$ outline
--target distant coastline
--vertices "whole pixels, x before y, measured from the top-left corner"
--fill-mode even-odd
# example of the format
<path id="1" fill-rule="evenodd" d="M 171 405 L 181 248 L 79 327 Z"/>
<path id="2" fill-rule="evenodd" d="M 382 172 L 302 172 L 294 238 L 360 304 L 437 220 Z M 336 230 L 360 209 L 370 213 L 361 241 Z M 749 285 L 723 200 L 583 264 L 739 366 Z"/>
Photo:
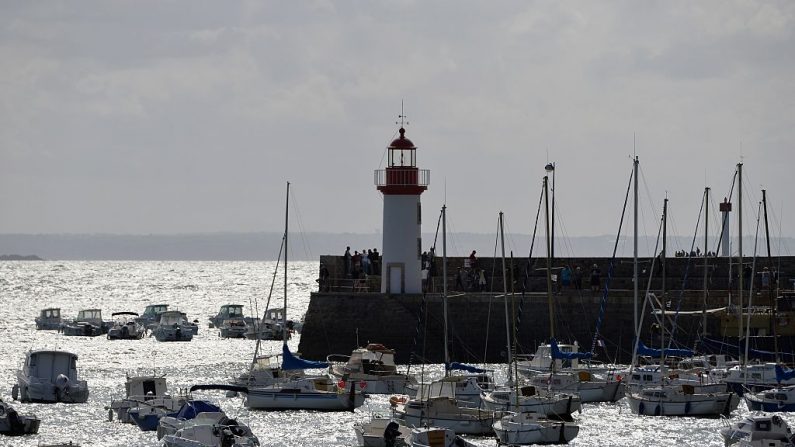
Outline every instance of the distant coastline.
<path id="1" fill-rule="evenodd" d="M 144 235 L 100 234 L 0 234 L 0 253 L 34 253 L 45 260 L 132 261 L 273 261 L 279 256 L 282 232 L 260 232 L 254 233 L 154 234 Z M 377 248 L 382 252 L 382 235 L 378 233 L 341 233 L 308 232 L 290 234 L 290 260 L 319 261 L 320 255 L 342 255 L 349 245 L 351 252 Z M 555 258 L 609 257 L 615 244 L 615 235 L 555 238 Z M 472 233 L 448 233 L 447 242 L 448 256 L 467 256 L 475 249 L 479 257 L 500 256 L 495 246 L 496 234 Z M 512 233 L 506 235 L 506 255 L 521 258 L 527 258 L 531 245 L 531 235 Z M 775 257 L 779 249 L 783 255 L 790 255 L 795 247 L 795 239 L 786 237 L 781 240 L 770 238 Z M 690 248 L 692 237 L 668 236 L 669 253 Z M 422 251 L 428 251 L 437 237 L 437 255 L 441 255 L 441 237 L 431 233 L 422 233 Z M 654 237 L 639 237 L 639 256 L 648 257 L 655 244 Z M 619 243 L 617 256 L 631 257 L 633 248 L 631 235 L 626 235 Z M 537 237 L 533 250 L 533 257 L 545 257 L 545 245 L 542 237 Z M 746 256 L 752 256 L 753 237 L 745 237 Z"/>
<path id="2" fill-rule="evenodd" d="M 41 261 L 45 260 L 35 255 L 26 255 L 10 254 L 8 255 L 0 255 L 0 261 Z"/>

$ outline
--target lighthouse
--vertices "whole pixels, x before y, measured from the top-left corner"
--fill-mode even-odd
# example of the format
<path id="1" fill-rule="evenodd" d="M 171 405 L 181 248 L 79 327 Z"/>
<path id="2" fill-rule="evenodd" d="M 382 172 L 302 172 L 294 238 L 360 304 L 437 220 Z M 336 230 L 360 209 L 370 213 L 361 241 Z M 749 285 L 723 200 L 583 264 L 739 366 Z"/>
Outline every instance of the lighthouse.
<path id="1" fill-rule="evenodd" d="M 426 190 L 429 183 L 430 171 L 418 169 L 416 163 L 416 146 L 405 136 L 406 130 L 401 126 L 398 138 L 393 141 L 388 148 L 387 167 L 381 170 L 376 170 L 374 175 L 376 187 L 383 195 L 382 259 L 381 266 L 381 292 L 389 294 L 416 294 L 422 292 L 421 269 L 422 242 L 421 237 L 421 207 L 420 196 Z"/>

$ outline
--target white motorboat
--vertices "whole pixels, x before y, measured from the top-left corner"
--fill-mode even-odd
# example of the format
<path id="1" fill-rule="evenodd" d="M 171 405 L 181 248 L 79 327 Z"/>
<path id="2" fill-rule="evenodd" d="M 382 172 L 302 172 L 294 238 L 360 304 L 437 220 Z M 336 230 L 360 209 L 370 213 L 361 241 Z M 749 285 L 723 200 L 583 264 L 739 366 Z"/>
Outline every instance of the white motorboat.
<path id="1" fill-rule="evenodd" d="M 634 414 L 652 416 L 727 416 L 738 407 L 740 397 L 731 392 L 713 393 L 695 393 L 692 387 L 688 385 L 664 385 L 666 386 L 648 387 L 642 388 L 638 391 L 629 391 L 626 395 L 630 408 Z"/>
<path id="2" fill-rule="evenodd" d="M 392 400 L 394 417 L 403 420 L 407 426 L 419 427 L 429 425 L 453 430 L 457 433 L 477 435 L 489 435 L 493 433 L 492 423 L 503 414 L 489 410 L 472 407 L 461 407 L 456 399 L 444 396 L 422 399 Z"/>
<path id="3" fill-rule="evenodd" d="M 187 400 L 183 397 L 172 398 L 167 391 L 167 382 L 165 376 L 127 376 L 125 384 L 125 399 L 113 399 L 107 408 L 109 420 L 113 420 L 114 415 L 121 423 L 134 423 L 128 412 L 132 408 L 150 407 L 163 410 L 168 413 L 178 411 Z"/>
<path id="4" fill-rule="evenodd" d="M 330 365 L 328 371 L 330 376 L 347 381 L 364 382 L 366 386 L 365 389 L 368 394 L 406 394 L 406 386 L 417 386 L 416 377 L 398 373 L 394 360 L 395 351 L 387 348 L 383 344 L 370 343 L 366 347 L 355 349 L 350 356 L 336 355 L 327 356 L 327 361 Z"/>
<path id="5" fill-rule="evenodd" d="M 246 339 L 253 340 L 281 340 L 286 332 L 288 339 L 289 337 L 289 332 L 284 330 L 281 323 L 267 318 L 263 319 L 256 319 L 247 325 L 246 331 L 244 335 Z"/>
<path id="6" fill-rule="evenodd" d="M 37 330 L 59 330 L 63 324 L 60 312 L 60 308 L 48 308 L 46 309 L 42 309 L 39 316 L 35 318 L 35 321 Z"/>
<path id="7" fill-rule="evenodd" d="M 182 312 L 176 311 L 165 311 L 160 314 L 158 323 L 152 333 L 158 341 L 191 341 L 194 334 L 193 330 Z"/>
<path id="8" fill-rule="evenodd" d="M 476 447 L 477 445 L 466 440 L 457 435 L 455 431 L 449 428 L 433 427 L 420 427 L 412 429 L 408 441 L 408 445 L 412 447 Z"/>
<path id="9" fill-rule="evenodd" d="M 79 311 L 76 319 L 70 322 L 64 323 L 61 328 L 61 332 L 65 335 L 70 336 L 96 336 L 106 334 L 108 327 L 102 319 L 101 309 L 85 309 Z"/>
<path id="10" fill-rule="evenodd" d="M 39 433 L 40 420 L 34 415 L 21 415 L 11 406 L 0 399 L 0 434 L 10 436 L 26 435 Z"/>
<path id="11" fill-rule="evenodd" d="M 390 418 L 380 417 L 374 417 L 366 422 L 358 422 L 354 424 L 354 430 L 358 442 L 358 446 L 368 447 L 407 446 L 407 441 L 411 434 L 411 429 Z"/>
<path id="12" fill-rule="evenodd" d="M 758 414 L 751 414 L 736 422 L 721 429 L 720 433 L 724 440 L 724 446 L 738 444 L 750 447 L 791 447 L 795 441 L 792 431 L 785 420 L 779 416 L 760 413 Z"/>
<path id="13" fill-rule="evenodd" d="M 160 314 L 168 310 L 168 304 L 151 304 L 146 306 L 144 311 L 136 320 L 141 324 L 148 330 L 152 330 L 156 327 L 159 320 Z"/>
<path id="14" fill-rule="evenodd" d="M 523 413 L 514 413 L 504 416 L 494 423 L 494 430 L 499 443 L 513 445 L 544 444 L 566 444 L 575 438 L 579 431 L 579 426 L 573 423 L 554 421 L 541 418 L 537 413 L 521 412 Z"/>
<path id="15" fill-rule="evenodd" d="M 540 393 L 537 387 L 530 385 L 524 385 L 517 388 L 511 387 L 483 393 L 482 400 L 485 408 L 494 411 L 506 411 L 533 412 L 551 418 L 567 421 L 571 421 L 573 412 L 581 410 L 581 401 L 577 394 L 556 393 L 550 392 Z"/>
<path id="16" fill-rule="evenodd" d="M 228 418 L 222 411 L 213 413 L 200 413 L 193 419 L 180 421 L 174 418 L 161 418 L 160 425 L 169 424 L 168 430 L 175 429 L 172 433 L 164 434 L 162 438 L 165 447 L 251 447 L 260 445 L 259 441 L 248 426 L 239 423 L 235 420 Z"/>
<path id="17" fill-rule="evenodd" d="M 63 351 L 40 350 L 27 352 L 23 368 L 17 372 L 17 383 L 12 390 L 12 397 L 22 401 L 80 403 L 86 402 L 89 394 L 87 382 L 78 379 L 76 365 L 78 355 Z"/>
<path id="18" fill-rule="evenodd" d="M 144 335 L 146 331 L 145 327 L 136 321 L 136 319 L 131 317 L 138 317 L 138 314 L 134 312 L 117 312 L 112 313 L 112 317 L 115 317 L 113 325 L 108 331 L 107 338 L 112 340 L 123 339 L 141 339 Z"/>

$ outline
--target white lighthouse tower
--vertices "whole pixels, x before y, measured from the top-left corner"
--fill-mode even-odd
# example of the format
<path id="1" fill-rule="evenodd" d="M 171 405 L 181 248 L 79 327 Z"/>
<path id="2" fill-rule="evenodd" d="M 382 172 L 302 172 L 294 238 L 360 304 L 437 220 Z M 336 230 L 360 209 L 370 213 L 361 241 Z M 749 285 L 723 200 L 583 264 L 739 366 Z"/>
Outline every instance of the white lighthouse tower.
<path id="1" fill-rule="evenodd" d="M 420 196 L 427 189 L 430 175 L 429 170 L 419 170 L 416 165 L 416 147 L 405 135 L 405 130 L 402 126 L 399 130 L 400 136 L 392 142 L 388 148 L 388 165 L 385 170 L 375 170 L 375 182 L 377 189 L 383 193 L 383 227 L 381 280 L 381 292 L 393 294 L 413 294 L 422 292 L 421 269 L 421 254 L 422 250 L 421 231 L 421 207 Z"/>

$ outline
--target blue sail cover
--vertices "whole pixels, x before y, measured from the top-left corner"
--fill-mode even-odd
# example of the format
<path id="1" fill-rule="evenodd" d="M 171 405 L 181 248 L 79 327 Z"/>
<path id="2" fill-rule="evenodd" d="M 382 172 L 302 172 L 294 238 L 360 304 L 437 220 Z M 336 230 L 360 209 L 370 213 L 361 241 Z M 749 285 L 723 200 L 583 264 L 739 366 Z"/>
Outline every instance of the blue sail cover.
<path id="1" fill-rule="evenodd" d="M 641 340 L 638 340 L 638 355 L 642 356 L 659 357 L 663 356 L 663 350 L 665 356 L 688 357 L 694 356 L 694 351 L 687 349 L 679 349 L 669 348 L 662 350 L 658 349 L 654 349 L 646 347 Z"/>
<path id="2" fill-rule="evenodd" d="M 447 367 L 448 370 L 458 370 L 465 371 L 471 373 L 486 373 L 491 370 L 482 369 L 469 365 L 457 362 L 451 362 Z"/>
<path id="3" fill-rule="evenodd" d="M 795 377 L 795 369 L 784 369 L 780 364 L 776 364 L 775 367 L 776 374 L 776 378 L 777 382 L 781 382 L 785 380 L 789 380 Z"/>
<path id="4" fill-rule="evenodd" d="M 552 338 L 550 341 L 551 353 L 553 359 L 563 359 L 567 360 L 578 359 L 591 359 L 593 355 L 592 352 L 562 352 L 559 348 L 556 339 Z"/>
<path id="5" fill-rule="evenodd" d="M 282 369 L 286 370 L 309 369 L 326 368 L 330 365 L 325 362 L 311 361 L 298 358 L 293 355 L 289 350 L 286 344 L 283 345 L 282 362 Z"/>

